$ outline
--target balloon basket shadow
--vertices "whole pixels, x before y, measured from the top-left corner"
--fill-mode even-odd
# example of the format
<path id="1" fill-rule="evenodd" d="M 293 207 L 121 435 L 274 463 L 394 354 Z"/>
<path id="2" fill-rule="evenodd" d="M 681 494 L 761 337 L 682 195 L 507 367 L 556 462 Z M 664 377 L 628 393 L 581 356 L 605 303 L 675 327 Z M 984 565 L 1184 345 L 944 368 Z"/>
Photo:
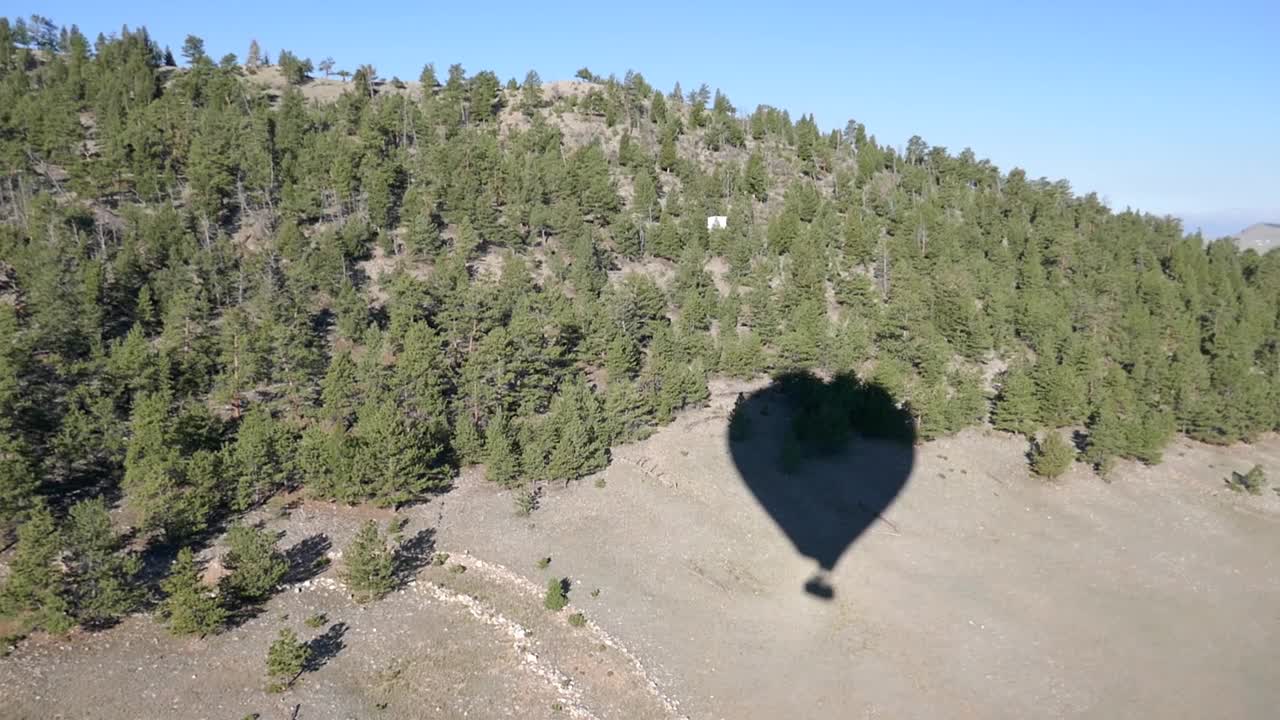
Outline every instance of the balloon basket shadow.
<path id="1" fill-rule="evenodd" d="M 834 587 L 828 582 L 824 573 L 818 573 L 805 582 L 804 587 L 805 592 L 818 598 L 824 600 L 829 600 L 833 599 L 835 594 Z"/>

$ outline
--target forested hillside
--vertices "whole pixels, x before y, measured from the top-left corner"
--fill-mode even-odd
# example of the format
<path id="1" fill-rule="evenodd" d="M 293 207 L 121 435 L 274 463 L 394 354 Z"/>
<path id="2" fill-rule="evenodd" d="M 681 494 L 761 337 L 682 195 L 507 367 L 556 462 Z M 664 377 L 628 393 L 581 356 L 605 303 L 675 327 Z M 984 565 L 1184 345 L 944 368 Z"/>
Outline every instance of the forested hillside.
<path id="1" fill-rule="evenodd" d="M 911 412 L 923 440 L 984 423 L 1031 437 L 1046 429 L 1076 428 L 1083 458 L 1104 472 L 1114 457 L 1154 463 L 1177 432 L 1214 444 L 1246 440 L 1280 426 L 1280 252 L 1262 256 L 1184 233 L 1177 220 L 1109 210 L 1095 197 L 914 138 L 897 151 L 854 121 L 832 133 L 772 107 L 738 108 L 721 92 L 653 89 L 638 72 L 543 86 L 536 73 L 503 83 L 493 72 L 426 66 L 417 82 L 381 81 L 371 65 L 357 68 L 335 101 L 308 100 L 312 63 L 289 54 L 213 60 L 193 36 L 175 59 L 141 29 L 93 39 L 38 19 L 0 23 L 0 524 L 7 537 L 24 522 L 4 608 L 88 623 L 128 606 L 128 593 L 111 596 L 110 579 L 131 572 L 94 503 L 71 505 L 98 496 L 123 507 L 145 537 L 176 547 L 288 488 L 343 502 L 404 503 L 446 487 L 460 466 L 483 463 L 489 479 L 512 487 L 575 479 L 606 466 L 610 447 L 640 437 L 706 397 L 711 376 L 749 377 L 790 367 L 855 372 L 887 388 Z M 289 82 L 283 92 L 260 80 L 268 72 Z M 48 569 L 65 544 L 67 573 Z M 707 231 L 711 215 L 728 216 L 727 228 Z"/>

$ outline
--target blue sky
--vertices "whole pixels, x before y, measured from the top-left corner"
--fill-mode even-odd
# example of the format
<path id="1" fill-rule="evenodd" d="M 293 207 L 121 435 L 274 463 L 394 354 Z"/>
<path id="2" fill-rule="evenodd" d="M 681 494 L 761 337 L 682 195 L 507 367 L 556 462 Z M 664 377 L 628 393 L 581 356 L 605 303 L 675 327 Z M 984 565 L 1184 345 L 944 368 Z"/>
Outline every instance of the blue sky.
<path id="1" fill-rule="evenodd" d="M 1066 178 L 1078 192 L 1096 192 L 1113 206 L 1179 215 L 1211 234 L 1231 233 L 1254 221 L 1280 219 L 1280 1 L 1048 2 L 1040 1 L 871 3 L 831 3 L 643 2 L 621 7 L 611 2 L 364 2 L 344 4 L 342 13 L 326 13 L 323 4 L 273 0 L 196 3 L 147 1 L 109 2 L 40 2 L 20 12 L 45 14 L 61 24 L 77 23 L 88 35 L 142 25 L 176 52 L 188 32 L 203 36 L 210 55 L 244 54 L 252 37 L 274 56 L 281 47 L 316 60 L 331 55 L 342 68 L 372 62 L 385 77 L 416 78 L 424 62 L 433 61 L 441 71 L 458 61 L 470 72 L 491 68 L 504 80 L 533 68 L 546 80 L 568 78 L 584 64 L 600 75 L 638 69 L 654 85 L 668 91 L 678 79 L 687 91 L 702 82 L 723 89 L 740 109 L 762 103 L 815 114 L 821 127 L 834 128 L 855 117 L 883 142 L 901 147 L 913 133 L 956 152 L 967 146 L 1005 169 L 1020 165 L 1033 177 Z"/>

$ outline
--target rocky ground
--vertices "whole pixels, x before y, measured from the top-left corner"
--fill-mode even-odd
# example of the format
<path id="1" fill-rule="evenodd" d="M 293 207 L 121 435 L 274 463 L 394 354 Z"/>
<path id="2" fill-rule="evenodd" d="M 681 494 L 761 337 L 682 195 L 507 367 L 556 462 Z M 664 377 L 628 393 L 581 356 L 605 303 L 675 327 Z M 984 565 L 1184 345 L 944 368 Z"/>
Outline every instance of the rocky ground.
<path id="1" fill-rule="evenodd" d="M 1054 484 L 1027 475 L 1023 440 L 976 430 L 916 447 L 909 477 L 898 499 L 847 549 L 828 577 L 830 599 L 804 591 L 816 565 L 798 553 L 744 484 L 729 445 L 725 417 L 743 385 L 720 384 L 710 407 L 686 415 L 645 442 L 619 448 L 608 471 L 566 487 L 550 488 L 531 517 L 516 517 L 512 497 L 469 470 L 452 491 L 402 513 L 410 519 L 403 533 L 422 565 L 397 593 L 364 607 L 349 600 L 332 567 L 313 577 L 298 576 L 257 617 L 207 640 L 172 638 L 149 617 L 137 616 L 106 632 L 30 638 L 0 662 L 0 716 L 7 718 L 354 718 L 772 718 L 1273 717 L 1280 695 L 1272 667 L 1280 634 L 1280 495 L 1243 496 L 1225 488 L 1224 477 L 1260 462 L 1273 480 L 1280 477 L 1280 437 L 1226 449 L 1179 441 L 1156 468 L 1123 464 L 1106 483 L 1081 466 Z M 306 502 L 261 513 L 295 555 L 339 553 L 367 515 L 390 519 L 392 514 Z M 321 651 L 314 665 L 284 694 L 265 693 L 265 649 L 280 627 L 291 627 Z M 572 607 L 555 614 L 542 608 L 542 591 L 553 576 L 570 578 Z M 863 469 L 856 453 L 825 462 L 825 471 L 855 474 Z M 437 551 L 450 554 L 443 566 L 427 562 Z M 586 615 L 583 628 L 567 622 L 573 611 Z M 327 620 L 314 629 L 303 621 L 319 613 Z"/>

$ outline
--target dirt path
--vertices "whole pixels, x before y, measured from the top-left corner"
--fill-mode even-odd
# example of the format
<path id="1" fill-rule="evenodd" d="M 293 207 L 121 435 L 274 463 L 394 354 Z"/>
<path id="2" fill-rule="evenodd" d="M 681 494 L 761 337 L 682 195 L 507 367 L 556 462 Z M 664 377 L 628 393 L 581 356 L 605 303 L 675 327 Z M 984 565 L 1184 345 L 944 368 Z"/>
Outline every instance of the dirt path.
<path id="1" fill-rule="evenodd" d="M 593 623 L 574 628 L 568 621 L 574 606 L 553 614 L 542 607 L 542 594 L 529 580 L 498 566 L 454 550 L 445 565 L 428 565 L 399 590 L 378 602 L 361 606 L 351 601 L 332 568 L 317 577 L 292 584 L 271 600 L 260 615 L 225 633 L 202 640 L 173 638 L 149 617 L 131 617 L 111 631 L 60 638 L 34 637 L 0 662 L 1 718 L 241 718 L 256 712 L 263 718 L 291 718 L 298 705 L 298 720 L 322 718 L 408 719 L 413 718 L 670 718 L 679 716 L 674 704 L 657 691 L 633 657 Z M 278 695 L 264 692 L 265 650 L 281 626 L 326 649 L 318 666 L 304 673 L 293 689 Z M 325 534 L 337 548 L 347 543 L 366 513 L 319 504 L 308 504 L 268 523 L 286 532 L 283 548 Z M 310 628 L 304 621 L 321 613 L 327 618 L 320 627 Z M 410 538 L 423 528 L 416 520 L 405 529 Z"/>
<path id="2" fill-rule="evenodd" d="M 1021 440 L 976 431 L 918 447 L 909 481 L 895 503 L 846 551 L 827 578 L 835 597 L 826 601 L 802 590 L 816 566 L 794 549 L 741 481 L 728 450 L 725 417 L 742 385 L 721 385 L 710 408 L 691 413 L 643 443 L 621 448 L 601 477 L 552 490 L 532 517 L 515 518 L 511 496 L 468 470 L 452 492 L 408 511 L 407 537 L 423 532 L 450 561 L 424 568 L 413 583 L 376 604 L 355 606 L 336 582 L 333 569 L 281 592 L 261 615 L 228 632 L 202 641 L 172 639 L 149 618 L 132 618 L 108 633 L 32 639 L 0 663 L 2 718 L 239 718 L 256 711 L 263 718 L 332 718 L 778 718 L 1273 717 L 1280 700 L 1273 667 L 1280 636 L 1280 495 L 1241 496 L 1224 489 L 1223 478 L 1256 462 L 1280 479 L 1280 438 L 1226 450 L 1181 441 L 1158 468 L 1123 465 L 1108 485 L 1080 466 L 1054 485 L 1027 476 Z M 263 656 L 277 628 L 338 641 L 325 662 L 280 696 L 264 693 Z M 341 549 L 370 511 L 310 503 L 268 521 L 286 533 L 282 548 L 323 536 Z M 541 608 L 546 582 L 568 576 L 572 607 L 555 614 Z M 834 460 L 825 471 L 857 473 L 852 461 Z M 313 630 L 302 621 L 319 612 L 328 620 Z M 573 611 L 586 615 L 584 628 L 567 623 Z"/>

